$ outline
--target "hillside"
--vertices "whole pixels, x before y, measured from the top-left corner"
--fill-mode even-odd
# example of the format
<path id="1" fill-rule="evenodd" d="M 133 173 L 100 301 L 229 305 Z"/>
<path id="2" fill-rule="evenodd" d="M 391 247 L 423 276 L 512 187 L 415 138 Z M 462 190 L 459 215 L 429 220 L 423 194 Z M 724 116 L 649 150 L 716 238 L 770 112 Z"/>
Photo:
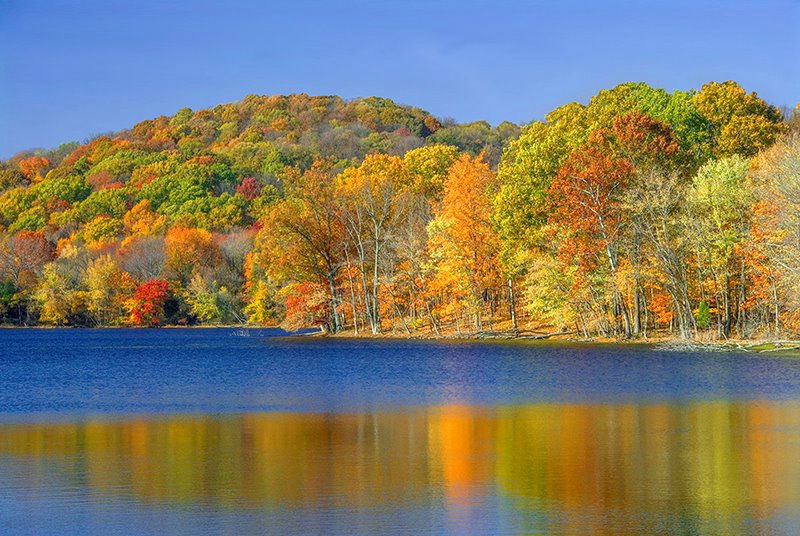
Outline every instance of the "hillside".
<path id="1" fill-rule="evenodd" d="M 193 228 L 220 234 L 242 235 L 252 242 L 253 226 L 265 213 L 265 208 L 282 196 L 284 174 L 308 170 L 314 162 L 323 162 L 337 172 L 361 162 L 368 153 L 399 155 L 423 146 L 445 143 L 472 154 L 482 153 L 495 164 L 499 161 L 503 145 L 520 130 L 509 122 L 494 128 L 485 122 L 462 124 L 437 118 L 419 108 L 399 105 L 388 99 L 372 97 L 346 101 L 339 97 L 296 94 L 285 96 L 249 96 L 238 102 L 196 111 L 181 109 L 174 116 L 142 121 L 128 130 L 97 137 L 82 144 L 67 143 L 54 150 L 23 151 L 0 165 L 0 228 L 7 239 L 13 235 L 36 242 L 42 260 L 56 257 L 56 244 L 76 244 L 87 257 L 76 270 L 83 271 L 96 253 L 113 249 L 135 259 L 144 255 L 130 238 L 146 233 L 164 234 L 169 228 Z M 5 271 L 19 272 L 4 280 L 5 294 L 0 311 L 21 321 L 34 321 L 41 311 L 38 301 L 19 279 L 24 270 L 18 258 L 11 258 Z M 70 311 L 53 319 L 57 322 L 93 323 L 87 316 Z M 160 272 L 143 272 L 131 269 L 140 279 Z M 34 261 L 34 274 L 41 271 L 44 262 Z M 240 288 L 243 272 L 231 283 Z M 242 318 L 225 314 L 225 322 Z"/>
<path id="2" fill-rule="evenodd" d="M 496 164 L 505 141 L 518 134 L 518 128 L 508 122 L 493 130 L 487 122 L 461 124 L 441 120 L 418 108 L 398 105 L 390 100 L 376 97 L 346 101 L 338 97 L 312 97 L 302 94 L 286 96 L 249 96 L 241 101 L 195 112 L 185 107 L 173 116 L 144 121 L 128 130 L 96 138 L 82 145 L 70 142 L 54 150 L 20 153 L 0 166 L 0 187 L 5 193 L 0 200 L 0 223 L 10 232 L 45 230 L 60 238 L 60 228 L 69 227 L 69 233 L 101 213 L 120 219 L 125 204 L 147 198 L 155 211 L 216 231 L 253 223 L 255 214 L 249 213 L 241 199 L 236 199 L 236 189 L 244 178 L 253 178 L 259 186 L 280 188 L 280 175 L 288 166 L 305 170 L 316 160 L 325 159 L 342 169 L 375 152 L 398 155 L 427 144 L 447 143 L 474 154 L 484 151 Z M 214 211 L 229 215 L 222 221 L 208 220 L 204 214 Z"/>
<path id="3" fill-rule="evenodd" d="M 545 328 L 584 336 L 643 337 L 656 333 L 721 338 L 793 332 L 800 328 L 800 253 L 797 235 L 798 122 L 733 82 L 708 83 L 699 90 L 669 92 L 632 82 L 599 92 L 587 103 L 569 103 L 521 129 L 507 122 L 493 128 L 486 122 L 463 124 L 438 119 L 423 110 L 375 97 L 346 101 L 338 97 L 250 96 L 240 102 L 144 121 L 124 131 L 52 150 L 21 153 L 0 166 L 0 322 L 89 326 L 242 323 L 318 326 L 330 332 L 434 334 Z"/>

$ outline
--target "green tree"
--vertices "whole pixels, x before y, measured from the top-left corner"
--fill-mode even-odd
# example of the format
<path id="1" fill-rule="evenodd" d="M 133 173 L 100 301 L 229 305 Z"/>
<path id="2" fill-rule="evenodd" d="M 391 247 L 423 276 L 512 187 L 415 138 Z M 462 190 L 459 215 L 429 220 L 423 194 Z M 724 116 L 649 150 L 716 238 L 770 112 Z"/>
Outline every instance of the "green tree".
<path id="1" fill-rule="evenodd" d="M 705 300 L 701 300 L 701 301 L 698 307 L 698 311 L 696 315 L 696 321 L 698 328 L 703 329 L 707 329 L 711 326 L 712 318 L 708 304 Z"/>

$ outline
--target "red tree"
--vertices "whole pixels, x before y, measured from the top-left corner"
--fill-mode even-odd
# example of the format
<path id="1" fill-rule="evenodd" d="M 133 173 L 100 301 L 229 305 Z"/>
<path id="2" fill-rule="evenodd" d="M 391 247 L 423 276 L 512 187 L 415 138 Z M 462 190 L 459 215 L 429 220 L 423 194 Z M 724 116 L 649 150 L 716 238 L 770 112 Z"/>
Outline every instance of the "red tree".
<path id="1" fill-rule="evenodd" d="M 553 211 L 550 216 L 550 222 L 567 231 L 567 239 L 562 246 L 561 255 L 565 258 L 576 258 L 581 268 L 587 271 L 594 269 L 602 256 L 607 256 L 612 272 L 616 270 L 615 243 L 618 237 L 621 214 L 619 195 L 632 175 L 633 168 L 627 160 L 618 159 L 596 147 L 588 147 L 572 153 L 552 183 L 550 190 L 553 201 Z"/>
<path id="2" fill-rule="evenodd" d="M 251 201 L 259 196 L 261 189 L 255 178 L 251 177 L 247 177 L 242 179 L 241 183 L 237 187 L 236 192 L 242 196 L 249 201 Z"/>
<path id="3" fill-rule="evenodd" d="M 160 324 L 163 319 L 164 313 L 164 305 L 168 296 L 167 283 L 165 280 L 155 279 L 151 279 L 138 286 L 130 303 L 131 321 L 134 325 L 143 326 L 156 326 Z"/>

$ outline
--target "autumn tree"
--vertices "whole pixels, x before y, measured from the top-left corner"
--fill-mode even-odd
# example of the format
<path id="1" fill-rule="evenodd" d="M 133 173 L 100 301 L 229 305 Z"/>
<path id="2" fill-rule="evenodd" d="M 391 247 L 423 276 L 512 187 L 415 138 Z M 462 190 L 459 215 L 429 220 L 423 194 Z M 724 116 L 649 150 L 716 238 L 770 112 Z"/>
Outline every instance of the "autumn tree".
<path id="1" fill-rule="evenodd" d="M 611 285 L 613 316 L 623 315 L 625 335 L 630 336 L 631 328 L 629 310 L 615 281 L 622 265 L 620 237 L 625 220 L 621 199 L 622 192 L 632 177 L 633 167 L 629 161 L 616 158 L 607 152 L 598 144 L 575 151 L 567 160 L 552 183 L 550 189 L 553 200 L 553 210 L 550 216 L 550 223 L 563 232 L 559 254 L 564 262 L 574 260 L 579 271 L 579 282 L 588 281 L 589 276 L 599 268 L 608 269 L 607 279 Z"/>
<path id="2" fill-rule="evenodd" d="M 23 308 L 28 312 L 26 306 L 36 290 L 37 279 L 42 275 L 45 265 L 55 257 L 54 247 L 45 239 L 44 234 L 25 231 L 21 231 L 15 235 L 5 236 L 0 239 L 0 277 L 9 283 L 11 295 L 7 304 L 15 306 L 18 322 L 23 323 Z"/>
<path id="3" fill-rule="evenodd" d="M 745 300 L 733 295 L 735 274 L 739 271 L 738 282 L 742 294 L 746 293 L 744 259 L 740 254 L 741 242 L 746 235 L 752 201 L 745 179 L 750 162 L 737 155 L 708 163 L 702 167 L 694 178 L 689 196 L 693 209 L 695 232 L 702 256 L 698 261 L 710 271 L 717 308 L 722 312 L 719 324 L 721 336 L 729 338 L 734 321 L 732 303 L 737 298 L 740 303 Z M 738 270 L 733 263 L 739 264 Z"/>
<path id="4" fill-rule="evenodd" d="M 431 246 L 435 251 L 434 257 L 439 260 L 438 270 L 445 279 L 454 275 L 458 286 L 464 289 L 469 297 L 469 306 L 473 313 L 475 329 L 480 332 L 483 328 L 484 306 L 494 298 L 488 294 L 496 291 L 499 284 L 499 269 L 498 262 L 499 240 L 492 226 L 491 217 L 492 209 L 491 200 L 496 184 L 495 175 L 480 157 L 473 158 L 463 154 L 450 169 L 445 185 L 445 194 L 440 208 L 436 214 L 436 219 L 430 224 Z M 488 314 L 490 323 L 492 311 Z"/>
<path id="5" fill-rule="evenodd" d="M 263 279 L 258 279 L 249 295 L 248 301 L 244 309 L 246 315 L 249 322 L 255 324 L 264 326 L 275 325 L 280 321 L 280 313 L 277 295 L 278 290 Z"/>
<path id="6" fill-rule="evenodd" d="M 203 229 L 178 227 L 173 227 L 168 231 L 164 241 L 166 266 L 174 272 L 183 286 L 187 283 L 192 272 L 196 267 L 212 264 L 218 260 L 218 250 L 213 240 L 211 233 Z"/>
<path id="7" fill-rule="evenodd" d="M 371 330 L 374 334 L 381 332 L 380 296 L 383 260 L 387 260 L 392 233 L 406 206 L 409 179 L 403 160 L 397 157 L 377 154 L 367 156 L 359 167 L 348 169 L 337 178 L 343 208 L 342 213 L 348 240 L 353 248 L 360 272 L 363 297 Z"/>
<path id="8" fill-rule="evenodd" d="M 0 244 L 0 273 L 3 277 L 11 280 L 15 286 L 19 285 L 23 272 L 28 271 L 40 276 L 43 267 L 49 261 L 53 259 L 55 251 L 53 247 L 46 239 L 42 233 L 22 231 L 12 236 L 5 236 Z"/>
<path id="9" fill-rule="evenodd" d="M 442 144 L 433 144 L 409 151 L 404 156 L 404 161 L 413 189 L 426 198 L 436 202 L 440 201 L 445 192 L 445 184 L 450 167 L 454 164 L 458 157 L 458 149 L 453 146 Z"/>
<path id="10" fill-rule="evenodd" d="M 751 156 L 771 145 L 786 129 L 782 122 L 783 116 L 777 108 L 768 104 L 753 93 L 748 93 L 733 80 L 720 83 L 713 82 L 703 85 L 702 89 L 693 99 L 700 113 L 710 122 L 715 140 L 715 153 L 722 157 L 738 154 L 746 157 Z"/>
<path id="11" fill-rule="evenodd" d="M 166 261 L 165 254 L 165 240 L 163 236 L 134 236 L 127 237 L 121 244 L 117 254 L 117 259 L 123 270 L 131 274 L 138 280 L 143 281 L 160 277 L 164 271 Z"/>
<path id="12" fill-rule="evenodd" d="M 91 324 L 89 309 L 89 293 L 82 283 L 83 276 L 89 265 L 89 255 L 86 249 L 78 247 L 70 241 L 60 241 L 57 250 L 57 258 L 45 265 L 38 285 L 35 292 L 35 296 L 39 311 L 39 322 L 61 325 L 71 323 L 82 325 L 87 325 Z"/>
<path id="13" fill-rule="evenodd" d="M 163 215 L 159 215 L 153 211 L 150 201 L 145 199 L 135 205 L 125 213 L 122 219 L 126 231 L 132 236 L 144 236 L 164 233 L 167 227 L 168 219 Z"/>
<path id="14" fill-rule="evenodd" d="M 40 156 L 30 156 L 30 157 L 23 159 L 18 162 L 18 166 L 27 179 L 34 182 L 42 180 L 44 170 L 50 166 L 50 161 L 46 157 Z"/>
<path id="15" fill-rule="evenodd" d="M 287 330 L 292 331 L 311 326 L 327 327 L 329 322 L 328 301 L 325 285 L 313 282 L 293 283 L 283 289 L 280 294 L 284 297 L 285 313 L 281 326 Z"/>
<path id="16" fill-rule="evenodd" d="M 117 324 L 125 321 L 127 311 L 125 306 L 128 299 L 130 299 L 136 287 L 135 281 L 131 275 L 121 270 L 111 256 L 103 255 L 90 262 L 83 274 L 83 283 L 88 293 L 87 307 L 95 323 L 99 325 Z"/>
<path id="17" fill-rule="evenodd" d="M 128 302 L 128 309 L 130 313 L 130 317 L 129 321 L 135 326 L 153 327 L 157 326 L 164 321 L 164 306 L 168 296 L 168 284 L 166 280 L 151 279 L 137 286 L 132 298 Z"/>
<path id="18" fill-rule="evenodd" d="M 652 234 L 652 225 L 657 225 L 653 220 L 664 207 L 659 207 L 659 195 L 675 180 L 679 180 L 693 168 L 696 159 L 691 148 L 682 147 L 678 135 L 670 124 L 636 110 L 614 118 L 611 128 L 598 130 L 593 135 L 609 154 L 630 164 L 632 168 L 632 177 L 620 194 L 620 205 L 626 220 L 621 241 L 625 250 L 625 270 L 621 273 L 617 271 L 616 286 L 628 290 L 623 293 L 623 299 L 630 304 L 631 334 L 637 336 L 643 332 L 642 315 L 647 306 L 643 280 L 652 268 L 647 265 L 647 259 L 657 254 L 653 249 L 664 246 L 664 236 Z M 684 310 L 688 311 L 688 299 L 679 283 L 683 267 L 672 259 L 665 258 L 662 265 L 675 289 L 671 294 L 675 303 L 680 303 Z M 678 321 L 687 335 L 688 324 Z M 679 190 L 672 190 L 671 196 L 678 194 Z"/>
<path id="19" fill-rule="evenodd" d="M 265 220 L 259 243 L 258 260 L 274 278 L 288 282 L 301 283 L 309 282 L 323 284 L 327 290 L 328 300 L 328 330 L 338 332 L 341 328 L 341 321 L 337 309 L 340 303 L 337 275 L 343 264 L 346 233 L 343 224 L 342 209 L 330 175 L 323 163 L 319 163 L 309 170 L 286 179 L 286 198 L 275 205 Z"/>
<path id="20" fill-rule="evenodd" d="M 800 238 L 800 135 L 794 134 L 763 153 L 753 161 L 748 185 L 757 200 L 753 206 L 754 220 L 747 243 L 757 255 L 753 260 L 758 263 L 758 269 L 753 271 L 755 276 L 752 298 L 768 304 L 768 319 L 773 322 L 773 332 L 777 334 L 783 330 L 800 331 Z"/>

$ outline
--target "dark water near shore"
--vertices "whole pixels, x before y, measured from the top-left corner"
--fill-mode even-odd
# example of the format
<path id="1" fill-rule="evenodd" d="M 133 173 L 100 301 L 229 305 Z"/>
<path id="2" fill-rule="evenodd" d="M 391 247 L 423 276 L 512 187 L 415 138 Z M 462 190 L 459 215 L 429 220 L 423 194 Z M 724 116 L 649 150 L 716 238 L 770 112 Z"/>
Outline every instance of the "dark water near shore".
<path id="1" fill-rule="evenodd" d="M 0 330 L 0 534 L 704 534 L 800 534 L 800 360 L 739 354 L 660 353 L 646 348 L 542 344 L 443 343 L 427 341 L 284 339 L 267 330 L 252 330 L 249 337 L 233 336 L 234 330 Z"/>

